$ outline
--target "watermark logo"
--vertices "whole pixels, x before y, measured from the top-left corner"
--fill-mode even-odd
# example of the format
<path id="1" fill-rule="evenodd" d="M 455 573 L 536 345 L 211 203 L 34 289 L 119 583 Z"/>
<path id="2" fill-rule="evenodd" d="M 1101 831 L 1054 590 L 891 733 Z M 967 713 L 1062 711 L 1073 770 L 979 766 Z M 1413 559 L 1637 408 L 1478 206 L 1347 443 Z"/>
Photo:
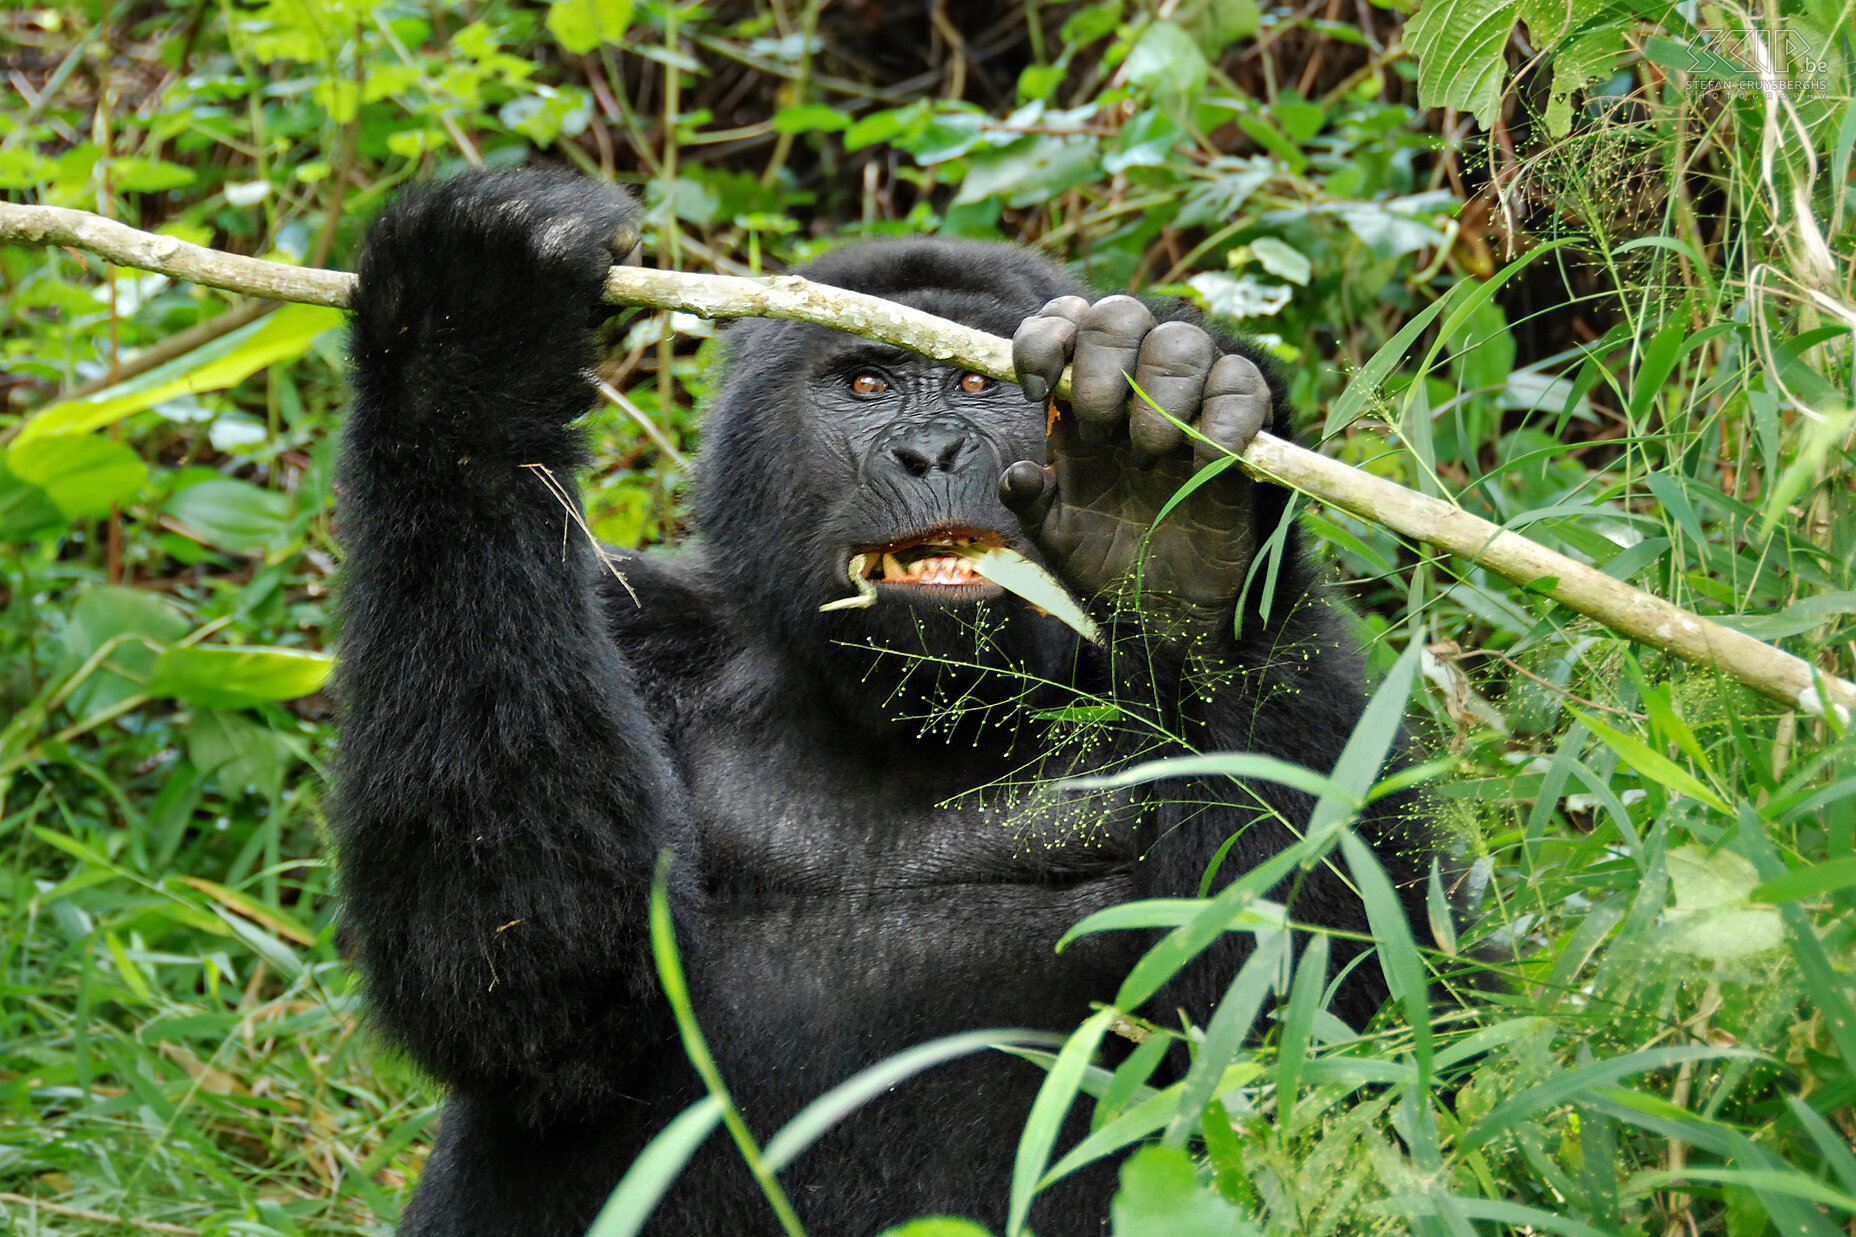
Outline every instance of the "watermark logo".
<path id="1" fill-rule="evenodd" d="M 1786 29 L 1777 31 L 1697 30 L 1690 41 L 1659 40 L 1670 55 L 1656 58 L 1672 67 L 1687 70 L 1695 79 L 1690 90 L 1701 95 L 1740 94 L 1785 94 L 1828 93 L 1830 64 L 1801 31 Z"/>

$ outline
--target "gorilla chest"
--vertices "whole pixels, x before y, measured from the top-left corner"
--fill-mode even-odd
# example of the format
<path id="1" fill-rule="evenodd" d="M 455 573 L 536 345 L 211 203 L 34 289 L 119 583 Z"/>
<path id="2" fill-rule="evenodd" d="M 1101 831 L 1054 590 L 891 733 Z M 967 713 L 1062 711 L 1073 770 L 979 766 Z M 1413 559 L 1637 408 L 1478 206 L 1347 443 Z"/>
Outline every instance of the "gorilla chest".
<path id="1" fill-rule="evenodd" d="M 933 1035 L 985 1025 L 1066 1025 L 1111 991 L 1127 960 L 1122 943 L 1092 937 L 1054 956 L 1061 933 L 1090 912 L 1134 896 L 1131 861 L 1105 842 L 1105 822 L 1067 819 L 1049 790 L 985 781 L 970 761 L 922 748 L 872 760 L 869 753 L 823 754 L 808 742 L 777 740 L 762 745 L 714 743 L 686 765 L 698 820 L 706 903 L 698 950 L 710 1018 L 810 1040 L 846 1037 L 848 1056 L 880 1055 Z"/>

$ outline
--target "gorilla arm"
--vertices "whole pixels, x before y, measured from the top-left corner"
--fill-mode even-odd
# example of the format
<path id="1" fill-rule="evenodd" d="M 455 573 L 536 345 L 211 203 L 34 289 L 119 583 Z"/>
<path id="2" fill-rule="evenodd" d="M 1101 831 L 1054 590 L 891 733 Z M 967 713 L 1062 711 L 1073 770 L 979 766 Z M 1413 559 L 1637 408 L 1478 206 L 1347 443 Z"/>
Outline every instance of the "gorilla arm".
<path id="1" fill-rule="evenodd" d="M 1365 703 L 1365 670 L 1346 633 L 1345 612 L 1326 598 L 1292 526 L 1280 542 L 1277 578 L 1269 614 L 1261 612 L 1261 583 L 1252 583 L 1241 623 L 1237 608 L 1254 557 L 1282 520 L 1288 495 L 1229 466 L 1199 486 L 1154 527 L 1167 502 L 1209 462 L 1245 449 L 1258 431 L 1290 420 L 1283 394 L 1262 355 L 1182 321 L 1159 323 L 1140 301 L 1117 295 L 1091 305 L 1077 297 L 1059 298 L 1019 326 L 1013 360 L 1027 398 L 1042 403 L 1066 364 L 1073 363 L 1071 407 L 1052 426 L 1049 467 L 1014 463 L 1001 480 L 1001 495 L 1065 579 L 1086 597 L 1103 597 L 1116 619 L 1115 679 L 1120 697 L 1152 704 L 1164 726 L 1196 750 L 1260 752 L 1324 773 L 1333 769 Z M 1139 868 L 1146 893 L 1189 897 L 1229 839 L 1214 889 L 1293 844 L 1313 809 L 1312 797 L 1281 784 L 1211 778 L 1158 783 L 1152 797 L 1155 831 Z M 1358 824 L 1401 892 L 1413 924 L 1423 922 L 1424 877 L 1431 846 L 1409 793 L 1376 800 Z M 1280 899 L 1296 890 L 1292 917 L 1365 935 L 1369 931 L 1359 896 L 1326 865 L 1272 891 Z M 1249 938 L 1230 934 L 1163 997 L 1202 1014 L 1214 1003 Z M 1334 1009 L 1357 1024 L 1370 1016 L 1385 991 L 1376 968 L 1356 969 Z M 1336 966 L 1359 949 L 1337 939 Z"/>
<path id="2" fill-rule="evenodd" d="M 615 245 L 629 247 L 635 206 L 614 189 L 574 178 L 529 173 L 470 176 L 406 192 L 374 225 L 360 263 L 352 330 L 354 405 L 344 434 L 341 520 L 346 559 L 339 687 L 344 706 L 335 817 L 347 921 L 378 1017 L 421 1063 L 456 1088 L 533 1114 L 574 1110 L 597 1100 L 641 1044 L 653 984 L 644 924 L 653 856 L 681 818 L 680 791 L 611 636 L 596 586 L 603 564 L 531 465 L 540 465 L 567 486 L 584 453 L 570 422 L 590 405 L 588 322 Z"/>

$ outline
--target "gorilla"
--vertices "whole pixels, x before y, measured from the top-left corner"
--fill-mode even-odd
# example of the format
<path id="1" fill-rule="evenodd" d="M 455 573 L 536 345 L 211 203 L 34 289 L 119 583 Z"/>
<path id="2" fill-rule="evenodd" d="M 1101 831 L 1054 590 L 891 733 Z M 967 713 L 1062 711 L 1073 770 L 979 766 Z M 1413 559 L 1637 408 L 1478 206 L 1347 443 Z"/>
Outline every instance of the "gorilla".
<path id="1" fill-rule="evenodd" d="M 1091 912 L 1139 897 L 1191 897 L 1221 851 L 1216 888 L 1292 843 L 1313 803 L 1290 787 L 1212 777 L 1085 793 L 1062 779 L 1172 752 L 1242 749 L 1331 770 L 1364 704 L 1363 668 L 1285 513 L 1287 493 L 1225 468 L 1154 525 L 1163 507 L 1206 461 L 1290 420 L 1283 387 L 1263 353 L 1200 328 L 1187 309 L 1092 295 L 1055 263 L 1009 245 L 922 239 L 851 244 L 801 271 L 808 279 L 892 299 L 1015 340 L 1016 387 L 817 325 L 755 320 L 729 326 L 720 391 L 707 407 L 691 542 L 662 555 L 600 549 L 574 529 L 561 497 L 588 457 L 575 421 L 588 411 L 602 276 L 638 237 L 638 206 L 619 189 L 559 172 L 478 173 L 406 190 L 370 227 L 352 305 L 352 405 L 343 441 L 342 727 L 333 807 L 345 931 L 379 1027 L 449 1089 L 437 1142 L 400 1230 L 407 1237 L 565 1237 L 583 1233 L 634 1156 L 704 1089 L 686 1058 L 651 958 L 647 908 L 659 852 L 674 852 L 669 898 L 696 1014 L 743 1114 L 761 1139 L 853 1072 L 936 1036 L 993 1026 L 1069 1031 L 1114 992 L 1153 932 L 1095 933 L 1054 954 L 1062 933 Z M 958 1214 L 1001 1228 L 1016 1141 L 1044 1071 L 993 1051 L 923 1072 L 847 1118 L 781 1174 L 811 1234 L 862 1237 L 919 1214 Z M 780 1229 L 727 1138 L 712 1137 L 651 1218 L 650 1233 L 741 1237 Z M 1360 824 L 1420 923 L 1429 842 L 1403 796 L 1379 799 Z M 1100 625 L 1099 644 L 973 569 L 975 547 L 1003 547 L 1048 570 Z M 1230 933 L 1149 1002 L 1155 1020 L 1206 1019 L 1252 942 Z M 1030 1222 L 1045 1237 L 1102 1232 L 1115 1168 L 1105 1163 L 1042 1194 Z M 1338 873 L 1320 866 L 1274 892 L 1297 920 L 1369 936 L 1363 907 Z M 1332 1011 L 1361 1027 L 1384 996 L 1373 966 L 1355 966 L 1339 984 Z M 1249 578 L 1261 553 L 1275 555 L 1273 589 Z M 1066 364 L 1074 368 L 1069 401 L 1049 399 Z M 872 604 L 820 609 L 863 592 Z"/>

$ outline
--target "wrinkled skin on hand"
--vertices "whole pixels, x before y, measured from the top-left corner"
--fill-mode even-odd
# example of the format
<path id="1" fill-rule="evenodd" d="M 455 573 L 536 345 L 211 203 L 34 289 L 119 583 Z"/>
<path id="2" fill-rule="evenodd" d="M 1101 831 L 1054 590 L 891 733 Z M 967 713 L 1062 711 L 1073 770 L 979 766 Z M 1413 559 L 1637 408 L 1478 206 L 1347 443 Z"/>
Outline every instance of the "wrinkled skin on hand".
<path id="1" fill-rule="evenodd" d="M 1156 529 L 1153 523 L 1172 496 L 1208 463 L 1245 449 L 1259 431 L 1272 424 L 1272 394 L 1262 371 L 1243 355 L 1225 354 L 1207 331 L 1181 320 L 1159 323 L 1143 303 L 1119 294 L 1091 304 L 1076 296 L 1059 298 L 1022 323 L 1014 338 L 1014 364 L 1026 398 L 1043 405 L 1066 365 L 1073 365 L 1071 400 L 1051 429 L 1048 467 L 1021 460 L 1004 471 L 1000 495 L 1066 582 L 1088 598 L 1108 591 L 1128 598 L 1138 589 L 1137 605 L 1146 619 L 1197 630 L 1226 629 L 1255 551 L 1254 483 L 1233 465 L 1194 491 Z M 1174 421 L 1192 426 L 1207 442 L 1188 434 Z M 1130 375 L 1152 405 L 1130 387 Z"/>

